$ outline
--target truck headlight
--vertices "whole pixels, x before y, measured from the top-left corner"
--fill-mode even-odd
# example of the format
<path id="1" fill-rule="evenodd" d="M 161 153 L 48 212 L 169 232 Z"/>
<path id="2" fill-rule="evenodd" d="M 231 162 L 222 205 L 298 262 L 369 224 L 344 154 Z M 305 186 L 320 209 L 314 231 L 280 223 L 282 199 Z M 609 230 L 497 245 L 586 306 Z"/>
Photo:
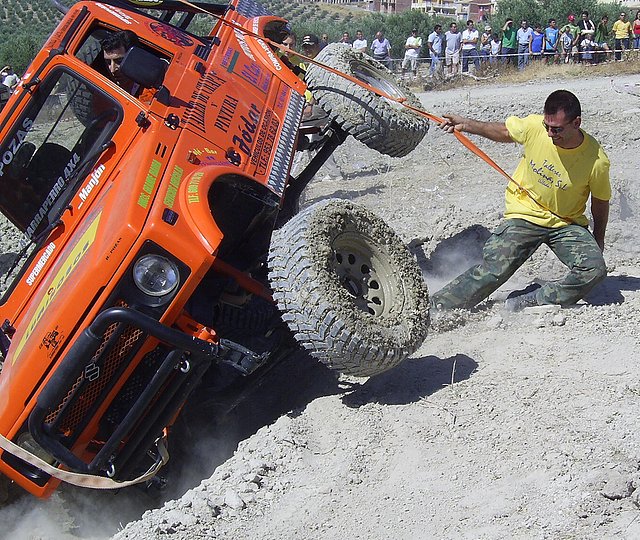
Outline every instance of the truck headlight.
<path id="1" fill-rule="evenodd" d="M 165 257 L 157 255 L 146 255 L 137 260 L 133 268 L 133 278 L 136 285 L 141 291 L 148 295 L 157 297 L 166 295 L 170 293 L 177 287 L 179 280 L 179 271 L 177 265 Z"/>

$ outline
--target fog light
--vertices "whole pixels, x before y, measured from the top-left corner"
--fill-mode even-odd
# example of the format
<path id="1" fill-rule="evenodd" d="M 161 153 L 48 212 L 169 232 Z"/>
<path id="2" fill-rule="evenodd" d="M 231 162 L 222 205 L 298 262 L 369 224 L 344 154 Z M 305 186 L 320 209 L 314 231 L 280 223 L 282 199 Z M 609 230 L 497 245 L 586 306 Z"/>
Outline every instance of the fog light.
<path id="1" fill-rule="evenodd" d="M 156 297 L 167 295 L 177 287 L 179 280 L 179 274 L 178 267 L 173 262 L 166 258 L 158 255 L 145 255 L 136 262 L 133 269 L 133 278 L 136 285 L 143 293 Z"/>

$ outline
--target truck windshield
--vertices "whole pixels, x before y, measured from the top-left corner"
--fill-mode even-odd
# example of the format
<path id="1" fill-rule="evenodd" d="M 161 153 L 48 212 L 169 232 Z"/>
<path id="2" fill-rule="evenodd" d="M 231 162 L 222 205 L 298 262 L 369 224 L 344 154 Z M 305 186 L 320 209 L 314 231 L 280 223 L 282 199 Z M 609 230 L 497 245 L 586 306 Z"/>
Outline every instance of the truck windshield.
<path id="1" fill-rule="evenodd" d="M 122 110 L 114 100 L 74 74 L 59 68 L 35 87 L 29 103 L 8 134 L 0 144 L 0 212 L 0 227 L 6 240 L 15 239 L 14 258 L 6 269 L 0 260 L 0 274 L 6 274 L 9 268 L 15 268 L 20 259 L 29 256 L 29 245 L 60 215 L 56 203 L 68 198 L 66 191 L 77 184 L 74 180 L 100 156 L 98 149 L 111 139 L 122 118 Z M 10 277 L 5 275 L 3 281 Z"/>

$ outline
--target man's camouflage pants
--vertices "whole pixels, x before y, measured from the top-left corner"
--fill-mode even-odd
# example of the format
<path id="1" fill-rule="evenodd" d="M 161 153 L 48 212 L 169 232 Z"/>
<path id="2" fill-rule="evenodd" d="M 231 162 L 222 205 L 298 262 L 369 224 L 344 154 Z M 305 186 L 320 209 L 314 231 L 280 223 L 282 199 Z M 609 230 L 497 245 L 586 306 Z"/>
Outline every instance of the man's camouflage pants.
<path id="1" fill-rule="evenodd" d="M 559 304 L 564 306 L 574 304 L 585 295 L 606 276 L 606 267 L 602 253 L 594 238 L 587 228 L 574 224 L 559 228 L 548 228 L 536 225 L 522 219 L 509 219 L 501 223 L 483 246 L 483 263 L 469 269 L 432 296 L 431 305 L 438 309 L 471 308 L 486 298 L 508 280 L 515 272 L 544 242 L 571 271 L 561 281 L 547 283 L 537 290 L 536 296 L 539 304 Z"/>

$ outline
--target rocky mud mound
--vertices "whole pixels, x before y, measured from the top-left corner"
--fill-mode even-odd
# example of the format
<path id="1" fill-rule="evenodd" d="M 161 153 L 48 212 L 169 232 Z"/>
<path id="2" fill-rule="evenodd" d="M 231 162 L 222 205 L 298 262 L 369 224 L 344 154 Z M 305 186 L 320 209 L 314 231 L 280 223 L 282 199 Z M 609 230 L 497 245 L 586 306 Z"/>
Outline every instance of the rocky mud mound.
<path id="1" fill-rule="evenodd" d="M 545 96 L 562 87 L 577 93 L 583 104 L 583 127 L 601 141 L 610 158 L 613 195 L 605 256 L 610 271 L 607 279 L 576 307 L 565 309 L 547 306 L 511 315 L 501 305 L 507 294 L 536 280 L 556 280 L 565 270 L 548 249 L 543 248 L 500 290 L 474 311 L 457 310 L 434 319 L 430 336 L 413 357 L 396 368 L 370 379 L 338 378 L 306 357 L 283 364 L 250 399 L 252 407 L 238 413 L 230 424 L 216 426 L 216 439 L 199 434 L 181 484 L 174 487 L 174 499 L 126 524 L 153 503 L 132 489 L 110 498 L 64 489 L 48 503 L 24 499 L 0 513 L 0 529 L 9 538 L 92 538 L 192 540 L 201 538 L 286 539 L 559 538 L 640 538 L 640 423 L 637 412 L 640 401 L 640 209 L 639 98 L 628 92 L 616 92 L 609 79 L 596 78 L 433 92 L 420 96 L 426 109 L 438 115 L 451 111 L 491 120 L 541 111 Z M 348 198 L 363 204 L 390 223 L 416 255 L 432 292 L 479 259 L 482 243 L 501 218 L 505 180 L 449 136 L 433 128 L 414 152 L 403 158 L 384 157 L 350 139 L 335 155 L 345 178 L 313 182 L 306 195 L 307 204 L 329 196 Z M 478 140 L 481 147 L 510 172 L 519 158 L 519 147 Z M 637 85 L 639 76 L 614 81 L 618 87 Z"/>

